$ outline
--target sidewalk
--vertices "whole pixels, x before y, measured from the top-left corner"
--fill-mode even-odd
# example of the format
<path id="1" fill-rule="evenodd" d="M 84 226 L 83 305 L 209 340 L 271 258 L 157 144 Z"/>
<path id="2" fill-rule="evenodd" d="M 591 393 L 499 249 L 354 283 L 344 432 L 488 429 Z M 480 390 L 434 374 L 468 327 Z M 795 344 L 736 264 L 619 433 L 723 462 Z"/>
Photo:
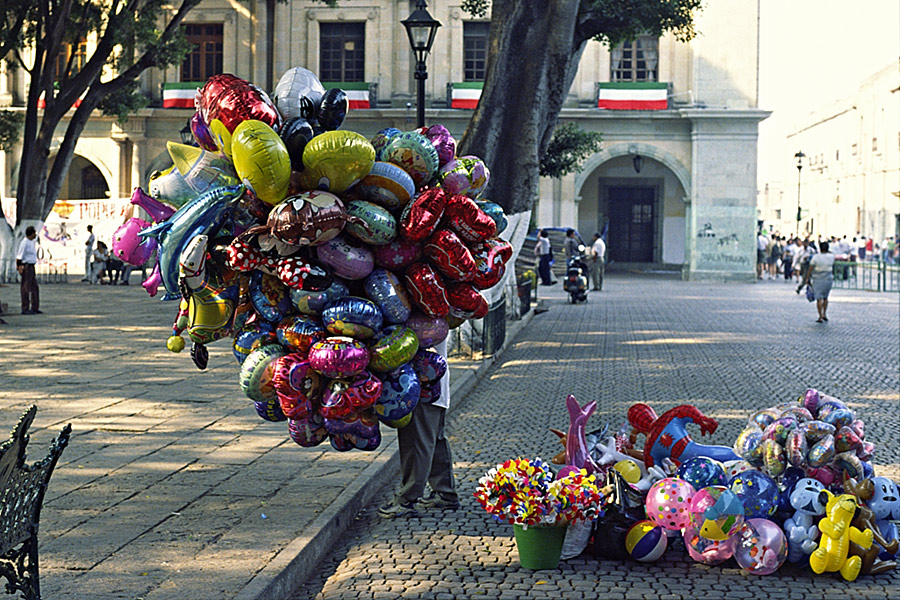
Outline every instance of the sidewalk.
<path id="1" fill-rule="evenodd" d="M 333 546 L 361 508 L 386 485 L 393 483 L 398 469 L 396 431 L 382 426 L 384 439 L 378 451 L 340 453 L 325 445 L 307 450 L 291 442 L 284 423 L 263 422 L 237 387 L 238 368 L 226 339 L 211 345 L 208 370 L 197 371 L 187 352 L 175 355 L 164 349 L 177 304 L 149 298 L 133 277 L 131 287 L 89 286 L 72 277 L 69 284 L 41 285 L 41 315 L 19 315 L 15 285 L 3 286 L 0 297 L 11 305 L 0 335 L 0 434 L 5 437 L 29 403 L 39 406 L 28 449 L 28 461 L 38 460 L 64 424 L 72 423 L 73 435 L 51 480 L 40 522 L 40 566 L 43 597 L 56 600 L 280 598 L 309 577 L 322 555 Z M 452 396 L 463 397 L 493 361 L 469 361 L 451 360 Z M 531 316 L 508 325 L 507 345 Z"/>

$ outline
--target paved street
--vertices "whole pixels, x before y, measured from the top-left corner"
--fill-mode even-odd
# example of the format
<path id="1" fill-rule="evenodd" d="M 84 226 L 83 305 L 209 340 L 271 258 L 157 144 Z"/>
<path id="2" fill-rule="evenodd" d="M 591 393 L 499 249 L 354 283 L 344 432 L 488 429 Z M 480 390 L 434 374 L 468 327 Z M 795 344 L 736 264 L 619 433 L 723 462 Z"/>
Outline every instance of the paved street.
<path id="1" fill-rule="evenodd" d="M 782 280 L 730 285 L 684 282 L 658 276 L 618 274 L 608 277 L 604 292 L 591 295 L 586 305 L 568 305 L 559 286 L 539 288 L 549 312 L 536 315 L 472 392 L 458 399 L 448 424 L 463 505 L 459 511 L 436 511 L 420 518 L 382 520 L 374 508 L 389 497 L 390 485 L 359 515 L 343 541 L 318 568 L 318 575 L 295 592 L 294 599 L 447 598 L 482 597 L 517 598 L 745 598 L 897 598 L 900 573 L 864 577 L 847 584 L 834 574 L 815 576 L 810 570 L 787 566 L 765 579 L 742 573 L 733 560 L 715 568 L 697 564 L 675 543 L 659 562 L 651 565 L 598 561 L 586 556 L 566 561 L 556 570 L 531 572 L 520 568 L 510 525 L 494 523 L 471 497 L 479 476 L 505 458 L 540 456 L 548 459 L 562 448 L 548 428 L 568 428 L 564 397 L 573 392 L 582 404 L 593 399 L 600 405 L 589 425 L 622 424 L 627 407 L 636 402 L 647 402 L 659 412 L 687 402 L 720 421 L 720 428 L 708 442 L 730 445 L 752 411 L 797 397 L 811 386 L 848 401 L 866 423 L 866 438 L 877 443 L 877 473 L 900 479 L 900 331 L 897 295 L 834 291 L 827 324 L 815 324 L 816 309 Z"/>

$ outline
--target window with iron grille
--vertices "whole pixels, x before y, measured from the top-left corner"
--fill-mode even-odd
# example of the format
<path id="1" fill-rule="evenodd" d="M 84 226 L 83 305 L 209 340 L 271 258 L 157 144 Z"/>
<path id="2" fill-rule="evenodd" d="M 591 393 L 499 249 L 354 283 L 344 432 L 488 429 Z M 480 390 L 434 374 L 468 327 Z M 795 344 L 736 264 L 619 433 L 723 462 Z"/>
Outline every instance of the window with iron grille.
<path id="1" fill-rule="evenodd" d="M 78 73 L 84 65 L 87 59 L 87 43 L 86 39 L 82 39 L 76 43 L 63 43 L 55 61 L 54 70 L 54 82 L 59 81 L 66 77 L 71 77 Z M 71 66 L 69 69 L 70 59 L 71 61 Z"/>
<path id="2" fill-rule="evenodd" d="M 320 67 L 318 75 L 321 81 L 347 82 L 364 81 L 365 55 L 364 47 L 365 31 L 365 22 L 350 22 L 348 23 L 320 23 Z"/>
<path id="3" fill-rule="evenodd" d="M 205 81 L 214 75 L 222 73 L 223 69 L 223 24 L 189 24 L 185 26 L 185 38 L 193 47 L 182 63 L 181 81 L 185 82 L 200 81 Z"/>
<path id="4" fill-rule="evenodd" d="M 614 82 L 619 81 L 658 81 L 658 39 L 651 36 L 641 36 L 633 41 L 620 44 L 611 51 L 611 71 L 610 80 Z"/>
<path id="5" fill-rule="evenodd" d="M 464 22 L 464 81 L 484 81 L 486 68 L 488 38 L 489 34 L 489 22 Z"/>

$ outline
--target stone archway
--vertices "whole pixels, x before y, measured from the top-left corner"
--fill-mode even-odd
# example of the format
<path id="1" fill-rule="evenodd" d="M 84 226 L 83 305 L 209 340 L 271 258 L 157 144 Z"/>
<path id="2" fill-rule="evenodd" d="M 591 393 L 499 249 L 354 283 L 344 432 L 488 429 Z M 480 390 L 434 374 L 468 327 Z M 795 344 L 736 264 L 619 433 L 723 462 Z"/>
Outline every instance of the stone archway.
<path id="1" fill-rule="evenodd" d="M 685 201 L 691 197 L 691 172 L 674 155 L 653 145 L 636 142 L 616 143 L 604 148 L 584 161 L 582 170 L 575 175 L 575 195 L 580 196 L 585 182 L 600 165 L 616 157 L 637 154 L 657 161 L 667 167 L 680 182 L 685 193 Z"/>
<path id="2" fill-rule="evenodd" d="M 65 182 L 59 196 L 60 200 L 79 199 L 91 199 L 107 197 L 111 195 L 113 177 L 108 167 L 103 161 L 93 160 L 83 153 L 77 152 L 73 155 L 67 174 Z M 51 156 L 51 166 L 56 157 Z M 90 178 L 90 181 L 85 181 L 85 178 Z"/>

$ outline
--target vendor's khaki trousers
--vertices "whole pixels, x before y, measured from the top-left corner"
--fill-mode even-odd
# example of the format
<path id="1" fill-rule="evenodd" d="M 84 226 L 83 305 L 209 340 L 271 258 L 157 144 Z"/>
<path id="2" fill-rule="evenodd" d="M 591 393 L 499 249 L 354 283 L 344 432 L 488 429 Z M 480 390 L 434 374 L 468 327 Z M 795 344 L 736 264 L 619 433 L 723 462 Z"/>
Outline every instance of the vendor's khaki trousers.
<path id="1" fill-rule="evenodd" d="M 398 437 L 400 456 L 401 484 L 396 497 L 402 503 L 407 504 L 415 502 L 422 497 L 426 481 L 437 495 L 448 501 L 458 500 L 453 474 L 451 449 L 444 433 L 446 409 L 430 404 L 419 404 L 414 410 L 410 423 L 398 430 Z"/>

